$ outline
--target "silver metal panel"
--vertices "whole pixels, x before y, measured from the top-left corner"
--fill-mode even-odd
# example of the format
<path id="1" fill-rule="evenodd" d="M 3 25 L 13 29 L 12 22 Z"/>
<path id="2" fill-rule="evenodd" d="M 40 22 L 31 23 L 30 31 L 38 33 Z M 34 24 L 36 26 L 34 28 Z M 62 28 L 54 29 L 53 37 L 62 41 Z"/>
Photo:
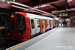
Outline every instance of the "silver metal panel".
<path id="1" fill-rule="evenodd" d="M 37 21 L 39 21 L 39 19 L 34 19 L 35 23 L 35 33 L 41 32 L 40 31 L 40 27 L 37 26 L 39 25 Z"/>
<path id="2" fill-rule="evenodd" d="M 34 29 L 32 29 L 31 20 L 32 19 L 34 20 L 34 18 L 31 18 L 30 17 L 30 21 L 31 31 L 31 35 L 35 34 L 35 21 L 34 22 Z"/>

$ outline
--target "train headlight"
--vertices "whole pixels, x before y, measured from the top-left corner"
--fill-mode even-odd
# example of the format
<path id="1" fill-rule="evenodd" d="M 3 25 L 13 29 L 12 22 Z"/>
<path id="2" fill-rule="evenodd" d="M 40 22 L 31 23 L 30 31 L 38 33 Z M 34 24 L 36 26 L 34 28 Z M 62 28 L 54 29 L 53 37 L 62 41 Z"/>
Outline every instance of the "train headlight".
<path id="1" fill-rule="evenodd" d="M 10 33 L 7 34 L 10 35 Z"/>
<path id="2" fill-rule="evenodd" d="M 20 33 L 19 34 L 20 36 Z"/>

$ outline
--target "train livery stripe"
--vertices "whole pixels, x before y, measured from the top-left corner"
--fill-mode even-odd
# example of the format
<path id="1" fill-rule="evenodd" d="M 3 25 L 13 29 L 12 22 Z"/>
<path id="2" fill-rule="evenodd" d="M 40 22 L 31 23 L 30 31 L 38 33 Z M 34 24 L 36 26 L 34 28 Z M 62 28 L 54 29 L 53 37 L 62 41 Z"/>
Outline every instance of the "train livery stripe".
<path id="1" fill-rule="evenodd" d="M 33 34 L 32 36 L 31 34 L 31 38 L 35 36 L 37 34 Z"/>
<path id="2" fill-rule="evenodd" d="M 51 30 L 49 29 L 51 28 L 47 29 L 47 31 Z"/>
<path id="3" fill-rule="evenodd" d="M 10 49 L 11 50 L 13 50 L 19 47 L 21 47 L 21 46 L 26 44 L 42 36 L 43 36 L 48 33 L 56 29 L 56 28 L 53 29 L 41 35 L 30 40 L 21 44 Z"/>
<path id="4" fill-rule="evenodd" d="M 36 36 L 41 34 L 40 33 L 39 31 L 37 34 L 36 32 Z"/>
<path id="5" fill-rule="evenodd" d="M 30 36 L 33 37 L 41 34 L 40 33 L 40 32 L 36 33 Z"/>

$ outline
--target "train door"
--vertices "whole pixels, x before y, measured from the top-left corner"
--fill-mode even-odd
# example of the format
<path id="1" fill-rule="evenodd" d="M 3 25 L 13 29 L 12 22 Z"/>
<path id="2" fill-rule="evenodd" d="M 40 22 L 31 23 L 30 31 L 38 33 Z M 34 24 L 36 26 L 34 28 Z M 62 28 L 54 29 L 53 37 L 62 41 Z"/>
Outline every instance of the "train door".
<path id="1" fill-rule="evenodd" d="M 53 21 L 53 29 L 54 27 L 54 19 Z"/>
<path id="2" fill-rule="evenodd" d="M 46 20 L 42 19 L 43 28 L 43 32 L 45 32 L 45 21 Z"/>
<path id="3" fill-rule="evenodd" d="M 14 13 L 10 15 L 11 19 L 10 17 L 10 31 L 11 39 L 15 39 L 17 37 L 17 33 L 16 22 L 16 18 Z M 9 33 L 9 32 L 8 31 L 8 33 Z"/>
<path id="4" fill-rule="evenodd" d="M 53 28 L 53 20 L 51 20 L 51 26 L 52 24 L 51 28 Z"/>
<path id="5" fill-rule="evenodd" d="M 47 21 L 47 31 L 50 29 L 49 20 L 48 18 Z"/>
<path id="6" fill-rule="evenodd" d="M 52 28 L 52 19 L 51 21 L 51 30 Z"/>
<path id="7" fill-rule="evenodd" d="M 39 19 L 35 18 L 35 31 L 36 35 L 39 35 L 40 33 L 40 23 Z"/>
<path id="8" fill-rule="evenodd" d="M 43 28 L 42 19 L 39 19 L 40 23 L 40 33 L 44 32 L 43 31 Z"/>
<path id="9" fill-rule="evenodd" d="M 54 26 L 53 20 L 52 19 L 52 29 Z"/>
<path id="10" fill-rule="evenodd" d="M 45 18 L 45 31 L 47 31 L 47 20 Z"/>
<path id="11" fill-rule="evenodd" d="M 51 28 L 51 20 L 49 20 L 50 26 L 50 30 Z"/>
<path id="12" fill-rule="evenodd" d="M 31 37 L 35 36 L 35 23 L 34 18 L 30 18 L 31 30 Z"/>

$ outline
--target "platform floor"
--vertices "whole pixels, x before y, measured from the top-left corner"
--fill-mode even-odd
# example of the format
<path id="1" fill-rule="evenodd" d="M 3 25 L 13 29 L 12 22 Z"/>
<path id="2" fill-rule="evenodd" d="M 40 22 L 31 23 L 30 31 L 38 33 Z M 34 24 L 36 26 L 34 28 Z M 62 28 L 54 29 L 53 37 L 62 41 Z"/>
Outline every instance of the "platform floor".
<path id="1" fill-rule="evenodd" d="M 11 49 L 14 50 L 75 50 L 75 28 L 65 27 L 60 27 L 53 29 L 53 30 L 46 33 L 44 34 L 46 35 L 43 34 L 39 36 L 36 37 L 24 42 L 12 47 L 8 48 L 7 50 Z M 23 46 L 23 44 L 24 44 L 24 45 Z"/>

